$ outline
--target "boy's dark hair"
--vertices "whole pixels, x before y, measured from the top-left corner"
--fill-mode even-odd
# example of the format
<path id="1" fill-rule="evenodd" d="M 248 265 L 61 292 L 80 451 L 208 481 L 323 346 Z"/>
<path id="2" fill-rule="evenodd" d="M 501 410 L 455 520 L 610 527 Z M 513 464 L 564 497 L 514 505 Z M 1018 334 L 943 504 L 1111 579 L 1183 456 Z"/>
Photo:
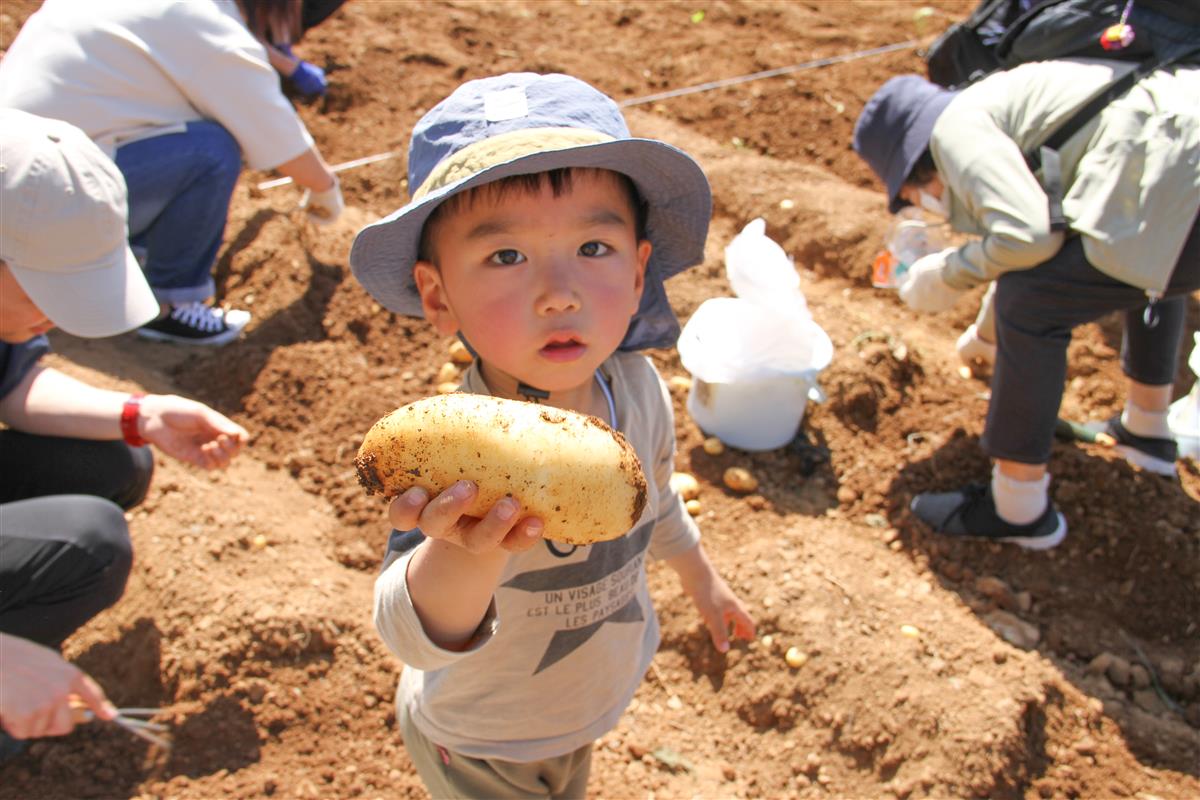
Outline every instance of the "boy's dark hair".
<path id="1" fill-rule="evenodd" d="M 482 193 L 489 193 L 499 198 L 511 193 L 537 193 L 548 183 L 554 196 L 559 197 L 571 188 L 573 175 L 578 172 L 602 172 L 612 175 L 626 194 L 635 217 L 635 233 L 639 241 L 646 238 L 646 226 L 647 208 L 633 181 L 625 174 L 611 170 L 582 167 L 564 167 L 541 172 L 514 175 L 461 192 L 448 198 L 432 212 L 423 225 L 418 251 L 418 259 L 436 264 L 430 233 L 444 215 L 469 207 Z"/>
<path id="2" fill-rule="evenodd" d="M 923 186 L 937 176 L 937 168 L 933 160 L 931 150 L 927 147 L 918 158 L 905 180 L 903 185 Z"/>

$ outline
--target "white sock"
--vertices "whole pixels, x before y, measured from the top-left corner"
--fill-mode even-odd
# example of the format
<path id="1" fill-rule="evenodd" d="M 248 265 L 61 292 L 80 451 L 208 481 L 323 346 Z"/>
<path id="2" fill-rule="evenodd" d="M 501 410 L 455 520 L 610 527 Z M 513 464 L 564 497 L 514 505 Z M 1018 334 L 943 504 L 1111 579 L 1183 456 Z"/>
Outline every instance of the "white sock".
<path id="1" fill-rule="evenodd" d="M 1169 423 L 1167 410 L 1159 411 L 1149 411 L 1140 407 L 1131 401 L 1127 401 L 1121 417 L 1121 424 L 1132 433 L 1140 437 L 1168 439 L 1173 436 Z"/>
<path id="2" fill-rule="evenodd" d="M 1015 525 L 1026 525 L 1036 520 L 1044 513 L 1049 501 L 1047 491 L 1050 479 L 1048 472 L 1042 478 L 1032 481 L 1020 481 L 1001 474 L 997 464 L 993 469 L 991 486 L 997 512 L 1001 519 Z"/>

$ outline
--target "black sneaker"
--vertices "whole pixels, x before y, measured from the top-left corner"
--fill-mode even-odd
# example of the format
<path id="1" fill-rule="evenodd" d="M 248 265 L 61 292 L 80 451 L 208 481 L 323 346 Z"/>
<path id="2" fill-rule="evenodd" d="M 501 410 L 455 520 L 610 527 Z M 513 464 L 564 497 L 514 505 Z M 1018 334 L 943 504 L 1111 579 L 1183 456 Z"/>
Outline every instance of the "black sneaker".
<path id="1" fill-rule="evenodd" d="M 1067 527 L 1065 520 L 1050 500 L 1044 513 L 1034 522 L 1024 525 L 1015 525 L 1000 518 L 996 511 L 990 485 L 974 484 L 957 491 L 942 493 L 922 493 L 913 498 L 910 508 L 921 519 L 940 533 L 950 536 L 982 539 L 999 542 L 1013 543 L 1027 549 L 1042 550 L 1055 547 L 1065 538 Z"/>
<path id="2" fill-rule="evenodd" d="M 1178 453 L 1178 445 L 1174 438 L 1141 437 L 1129 431 L 1121 422 L 1121 414 L 1107 421 L 1103 430 L 1116 441 L 1115 450 L 1131 463 L 1145 470 L 1166 476 L 1177 476 L 1176 462 Z"/>
<path id="3" fill-rule="evenodd" d="M 226 310 L 212 307 L 199 302 L 173 306 L 169 314 L 144 325 L 138 329 L 139 336 L 149 339 L 183 344 L 216 346 L 225 344 L 236 338 L 250 319 L 249 312 L 241 310 Z"/>

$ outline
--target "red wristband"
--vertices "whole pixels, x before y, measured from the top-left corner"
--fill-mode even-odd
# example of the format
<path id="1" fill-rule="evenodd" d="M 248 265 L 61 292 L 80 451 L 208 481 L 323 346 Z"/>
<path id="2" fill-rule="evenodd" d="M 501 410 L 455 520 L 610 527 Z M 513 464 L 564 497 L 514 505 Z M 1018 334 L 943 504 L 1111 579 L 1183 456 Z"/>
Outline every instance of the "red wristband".
<path id="1" fill-rule="evenodd" d="M 132 447 L 141 447 L 148 443 L 139 435 L 138 424 L 140 409 L 140 403 L 145 394 L 137 393 L 129 396 L 123 405 L 120 420 L 120 428 L 125 442 Z"/>

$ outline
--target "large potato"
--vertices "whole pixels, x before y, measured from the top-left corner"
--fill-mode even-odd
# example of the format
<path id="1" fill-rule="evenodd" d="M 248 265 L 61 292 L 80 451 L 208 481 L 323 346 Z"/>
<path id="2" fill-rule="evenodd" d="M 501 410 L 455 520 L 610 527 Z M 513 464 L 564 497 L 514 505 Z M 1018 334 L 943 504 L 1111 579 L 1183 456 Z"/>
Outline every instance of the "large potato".
<path id="1" fill-rule="evenodd" d="M 378 421 L 366 435 L 355 460 L 359 480 L 369 493 L 395 496 L 416 485 L 436 495 L 461 479 L 474 481 L 480 490 L 468 514 L 481 517 L 500 499 L 509 494 L 521 502 L 524 514 L 544 520 L 546 538 L 580 545 L 616 538 L 627 532 L 639 518 L 646 503 L 647 484 L 638 456 L 622 435 L 595 417 L 527 402 L 463 393 L 424 398 L 395 410 Z"/>

